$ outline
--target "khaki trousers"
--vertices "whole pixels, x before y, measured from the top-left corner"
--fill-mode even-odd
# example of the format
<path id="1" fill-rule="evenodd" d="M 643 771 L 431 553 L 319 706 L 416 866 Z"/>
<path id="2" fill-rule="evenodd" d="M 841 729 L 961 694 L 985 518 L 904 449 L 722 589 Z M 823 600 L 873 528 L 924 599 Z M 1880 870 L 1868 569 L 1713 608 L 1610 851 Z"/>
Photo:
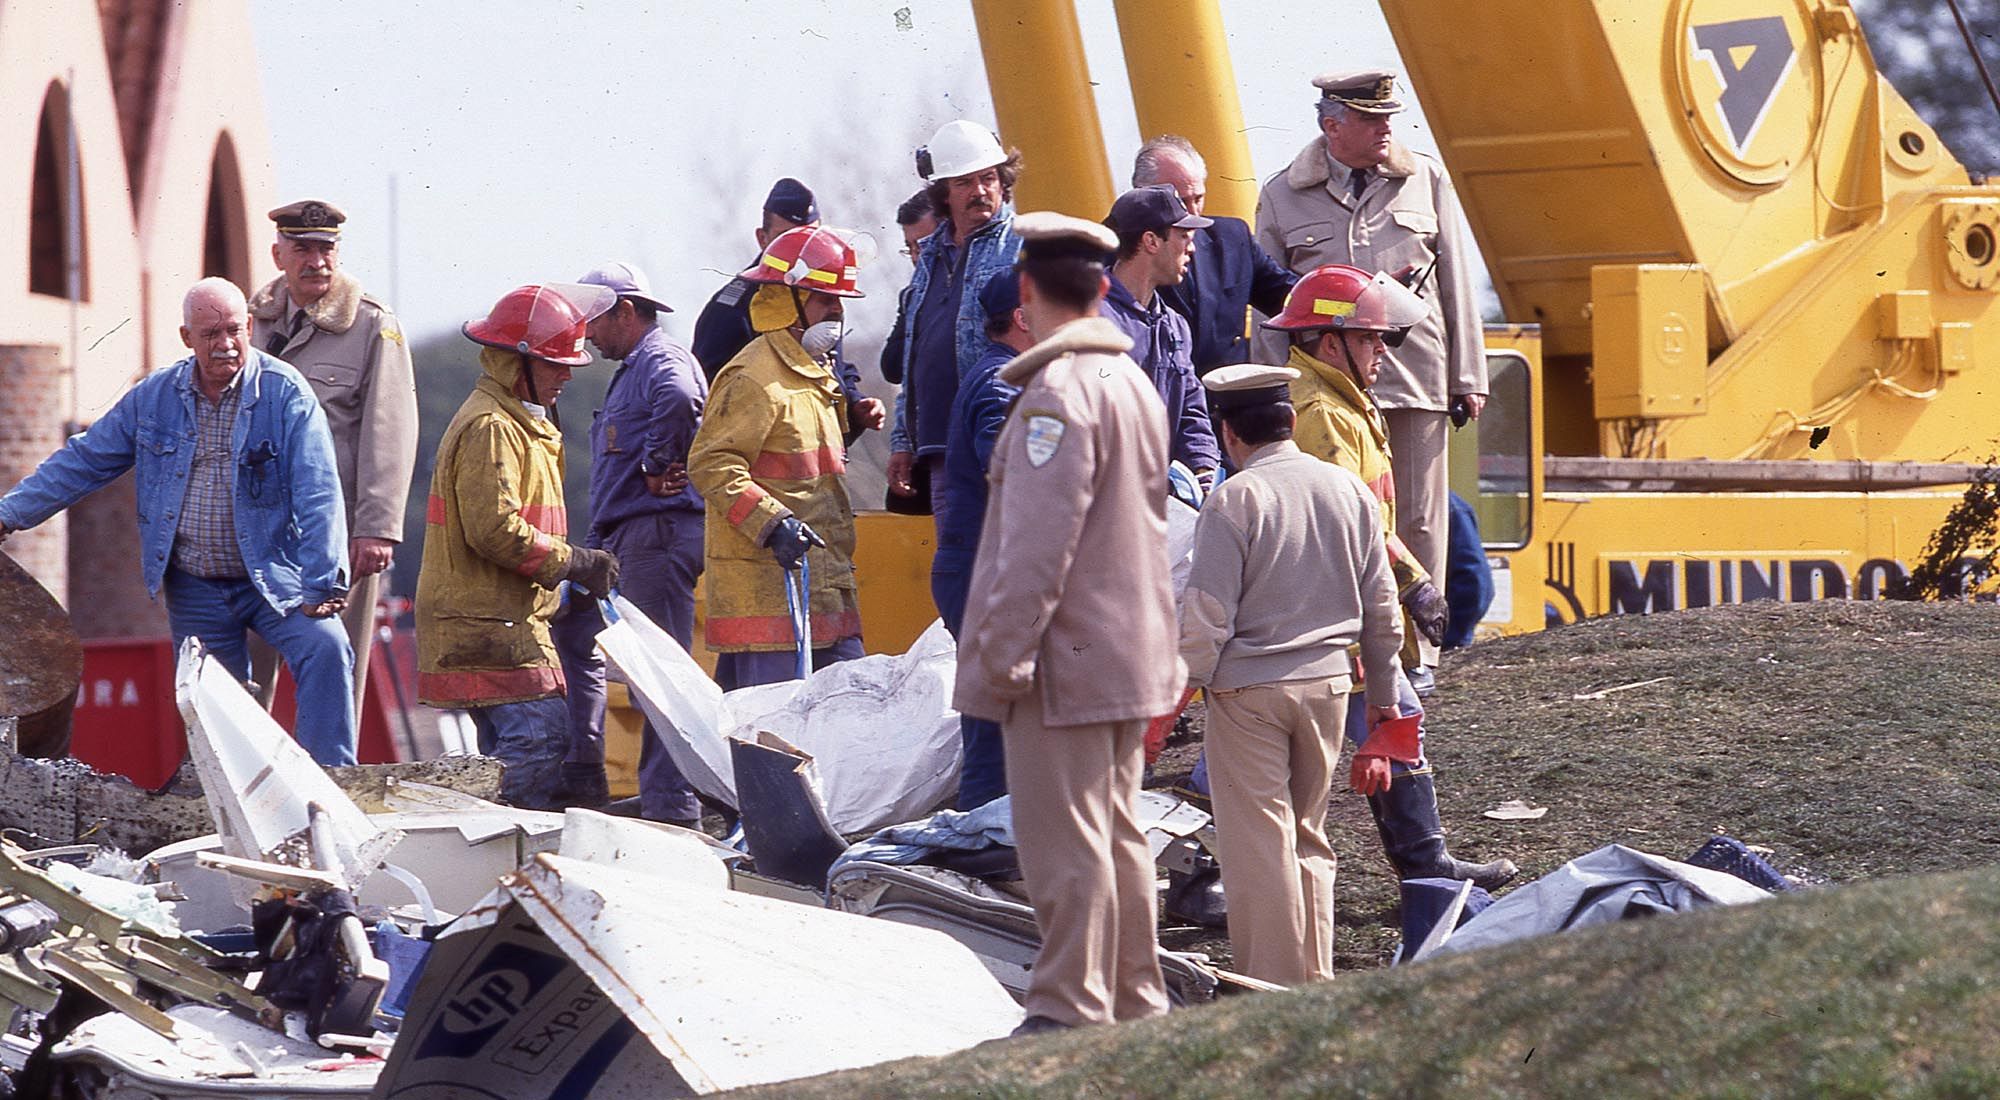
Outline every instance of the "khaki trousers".
<path id="1" fill-rule="evenodd" d="M 1007 778 L 1020 865 L 1043 941 L 1031 974 L 1024 1010 L 1073 1026 L 1113 1023 L 1164 1014 L 1170 1007 L 1157 956 L 1154 862 L 1134 810 L 1143 775 L 1143 720 L 1051 728 L 1044 726 L 1039 688 L 1014 705 L 1003 726 Z"/>
<path id="2" fill-rule="evenodd" d="M 373 647 L 377 593 L 382 574 L 374 574 L 350 583 L 348 603 L 341 616 L 354 653 L 355 720 L 358 731 L 366 691 L 368 667 Z M 251 661 L 252 679 L 258 684 L 260 704 L 268 711 L 275 703 L 278 657 L 277 652 L 253 632 L 248 639 Z"/>
<path id="3" fill-rule="evenodd" d="M 1447 455 L 1450 426 L 1448 413 L 1423 410 L 1387 409 L 1384 414 L 1390 438 L 1397 516 L 1396 531 L 1441 591 L 1444 587 L 1448 547 L 1449 513 L 1449 481 Z M 1438 663 L 1438 648 L 1420 637 L 1418 645 L 1424 666 L 1435 667 Z"/>
<path id="4" fill-rule="evenodd" d="M 1336 859 L 1324 832 L 1332 774 L 1342 743 L 1351 681 L 1346 675 L 1324 679 L 1289 681 L 1207 693 L 1206 751 L 1235 970 L 1256 978 L 1291 986 L 1332 977 Z"/>

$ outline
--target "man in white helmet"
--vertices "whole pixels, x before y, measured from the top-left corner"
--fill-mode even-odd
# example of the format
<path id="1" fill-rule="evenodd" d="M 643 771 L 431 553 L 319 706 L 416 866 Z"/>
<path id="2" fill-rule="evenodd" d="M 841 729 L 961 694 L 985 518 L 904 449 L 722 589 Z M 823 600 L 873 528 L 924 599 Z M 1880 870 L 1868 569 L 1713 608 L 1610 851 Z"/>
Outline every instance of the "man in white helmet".
<path id="1" fill-rule="evenodd" d="M 937 229 L 924 239 L 914 259 L 915 273 L 907 293 L 900 360 L 905 378 L 897 400 L 888 471 L 890 493 L 910 498 L 927 484 L 930 508 L 943 525 L 942 470 L 952 407 L 959 383 L 986 350 L 985 317 L 977 296 L 988 280 L 1012 267 L 1021 243 L 1013 228 L 1012 193 L 1022 165 L 1018 151 L 1005 150 L 991 129 L 962 119 L 944 125 L 916 155 L 916 165 L 940 221 Z"/>

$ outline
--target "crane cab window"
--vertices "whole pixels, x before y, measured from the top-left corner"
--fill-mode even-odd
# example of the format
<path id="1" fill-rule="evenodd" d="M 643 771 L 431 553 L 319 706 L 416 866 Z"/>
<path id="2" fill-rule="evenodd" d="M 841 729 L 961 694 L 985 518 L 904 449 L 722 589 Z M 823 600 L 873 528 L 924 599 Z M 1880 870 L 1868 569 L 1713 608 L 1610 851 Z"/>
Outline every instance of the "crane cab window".
<path id="1" fill-rule="evenodd" d="M 1489 550 L 1522 549 L 1529 540 L 1532 514 L 1531 465 L 1532 390 L 1527 359 L 1516 351 L 1488 353 L 1489 398 L 1480 417 L 1451 432 L 1449 446 L 1451 489 L 1472 504 L 1479 521 L 1482 541 Z"/>

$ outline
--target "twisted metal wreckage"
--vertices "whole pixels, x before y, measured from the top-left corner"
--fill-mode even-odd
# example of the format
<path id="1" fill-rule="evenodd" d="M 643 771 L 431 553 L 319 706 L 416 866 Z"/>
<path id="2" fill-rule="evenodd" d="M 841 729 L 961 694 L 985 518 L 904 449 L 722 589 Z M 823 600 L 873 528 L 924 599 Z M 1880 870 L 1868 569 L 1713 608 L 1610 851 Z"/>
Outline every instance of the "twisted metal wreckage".
<path id="1" fill-rule="evenodd" d="M 214 834 L 171 842 L 134 861 L 111 847 L 20 831 L 0 845 L 0 1006 L 12 1009 L 0 1056 L 18 1095 L 141 1098 L 313 1095 L 398 1098 L 697 1095 L 922 1055 L 943 1055 L 1010 1033 L 1040 941 L 1013 856 L 1007 803 L 924 816 L 955 788 L 959 763 L 950 638 L 936 626 L 905 653 L 844 662 L 794 682 L 723 694 L 684 650 L 628 603 L 614 598 L 602 647 L 692 783 L 741 823 L 728 842 L 687 829 L 573 809 L 561 814 L 515 809 L 425 778 L 494 793 L 494 768 L 452 775 L 398 764 L 358 778 L 324 770 L 193 640 L 180 653 L 176 695 Z M 1495 903 L 1458 882 L 1430 909 L 1405 896 L 1410 959 L 1628 915 L 1754 901 L 1766 892 L 1722 872 L 1607 848 Z M 1145 792 L 1140 809 L 1157 860 L 1170 877 L 1211 866 L 1209 815 L 1161 792 Z M 1179 1004 L 1272 987 L 1215 968 L 1201 955 L 1161 951 L 1161 964 Z M 58 764 L 10 755 L 3 765 L 30 790 L 55 790 Z M 34 819 L 59 832 L 86 800 L 71 776 L 72 807 Z M 112 781 L 129 807 L 157 798 Z M 145 835 L 133 820 L 108 825 L 116 838 Z"/>

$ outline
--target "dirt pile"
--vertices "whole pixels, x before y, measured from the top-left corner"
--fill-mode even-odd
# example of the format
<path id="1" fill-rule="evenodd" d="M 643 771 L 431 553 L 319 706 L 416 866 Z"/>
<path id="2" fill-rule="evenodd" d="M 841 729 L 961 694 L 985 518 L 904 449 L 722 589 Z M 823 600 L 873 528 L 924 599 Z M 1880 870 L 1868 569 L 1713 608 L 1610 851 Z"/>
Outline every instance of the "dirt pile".
<path id="1" fill-rule="evenodd" d="M 1614 842 L 1681 859 L 1718 831 L 1766 848 L 1777 868 L 1814 884 L 1978 866 L 2000 859 L 2000 611 L 1991 604 L 1763 603 L 1642 617 L 1605 618 L 1447 653 L 1440 692 L 1431 700 L 1431 750 L 1452 850 L 1462 858 L 1512 857 L 1528 881 L 1591 849 Z M 1346 969 L 1382 965 L 1397 943 L 1395 887 L 1362 799 L 1337 790 L 1329 829 L 1340 859 L 1338 964 Z M 1549 808 L 1538 822 L 1495 822 L 1480 813 L 1510 798 Z M 1193 763 L 1192 746 L 1176 746 L 1159 769 L 1163 779 Z M 1213 936 L 1168 932 L 1168 943 L 1227 951 Z"/>

